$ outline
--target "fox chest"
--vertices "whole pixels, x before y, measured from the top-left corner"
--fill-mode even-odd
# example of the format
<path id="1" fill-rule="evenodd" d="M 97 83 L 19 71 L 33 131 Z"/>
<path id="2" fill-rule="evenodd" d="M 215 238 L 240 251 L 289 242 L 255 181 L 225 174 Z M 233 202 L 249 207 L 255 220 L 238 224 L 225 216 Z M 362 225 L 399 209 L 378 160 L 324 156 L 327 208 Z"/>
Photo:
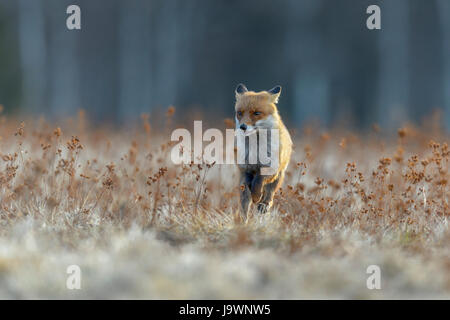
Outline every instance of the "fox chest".
<path id="1" fill-rule="evenodd" d="M 242 170 L 249 171 L 258 171 L 262 167 L 271 166 L 271 162 L 273 161 L 272 155 L 276 156 L 279 154 L 274 152 L 278 149 L 278 145 L 276 146 L 273 145 L 270 135 L 263 136 L 258 133 L 248 136 L 238 137 L 236 142 L 237 148 L 237 163 L 238 167 Z"/>

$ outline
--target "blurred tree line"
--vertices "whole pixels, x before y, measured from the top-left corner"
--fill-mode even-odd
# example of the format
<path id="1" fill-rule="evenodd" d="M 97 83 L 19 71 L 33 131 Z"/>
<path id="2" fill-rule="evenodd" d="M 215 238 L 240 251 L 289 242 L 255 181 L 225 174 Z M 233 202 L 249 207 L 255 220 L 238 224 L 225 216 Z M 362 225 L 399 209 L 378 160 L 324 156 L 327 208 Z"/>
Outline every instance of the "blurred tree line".
<path id="1" fill-rule="evenodd" d="M 58 117 L 73 114 L 81 107 L 97 121 L 125 121 L 138 118 L 141 113 L 173 105 L 187 113 L 200 108 L 206 117 L 229 117 L 233 115 L 234 87 L 241 81 L 254 90 L 269 89 L 278 84 L 284 86 L 279 107 L 288 123 L 299 126 L 311 119 L 318 119 L 324 125 L 343 123 L 365 127 L 375 122 L 388 127 L 394 127 L 409 119 L 419 121 L 437 107 L 444 110 L 443 123 L 450 125 L 450 0 L 397 0 L 393 1 L 365 0 L 147 0 L 0 0 L 0 102 L 10 112 L 26 112 Z M 66 9 L 71 3 L 81 7 L 81 30 L 67 30 L 66 25 Z M 381 7 L 381 30 L 367 30 L 366 25 L 366 9 L 371 3 Z"/>

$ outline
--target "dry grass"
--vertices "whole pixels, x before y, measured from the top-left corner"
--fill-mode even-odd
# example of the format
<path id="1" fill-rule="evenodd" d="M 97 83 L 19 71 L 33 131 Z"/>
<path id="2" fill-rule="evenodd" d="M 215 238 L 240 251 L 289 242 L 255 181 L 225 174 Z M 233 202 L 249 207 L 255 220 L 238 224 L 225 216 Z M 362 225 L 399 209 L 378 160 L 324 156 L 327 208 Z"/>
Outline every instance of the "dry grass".
<path id="1" fill-rule="evenodd" d="M 234 166 L 202 165 L 174 166 L 170 160 L 170 133 L 152 129 L 148 116 L 142 116 L 143 125 L 130 130 L 91 129 L 82 115 L 65 125 L 62 130 L 41 120 L 21 123 L 3 117 L 0 122 L 0 298 L 344 298 L 450 298 L 450 245 L 448 191 L 448 136 L 435 126 L 405 126 L 393 136 L 380 133 L 375 126 L 373 133 L 358 136 L 338 129 L 328 133 L 311 130 L 295 134 L 295 152 L 282 190 L 275 196 L 275 209 L 263 216 L 252 214 L 245 225 L 238 217 L 238 177 Z M 66 290 L 66 266 L 76 264 L 82 268 L 82 290 Z M 382 272 L 382 290 L 366 289 L 366 267 L 371 264 L 380 265 Z M 167 115 L 168 123 L 175 110 L 171 108 Z"/>

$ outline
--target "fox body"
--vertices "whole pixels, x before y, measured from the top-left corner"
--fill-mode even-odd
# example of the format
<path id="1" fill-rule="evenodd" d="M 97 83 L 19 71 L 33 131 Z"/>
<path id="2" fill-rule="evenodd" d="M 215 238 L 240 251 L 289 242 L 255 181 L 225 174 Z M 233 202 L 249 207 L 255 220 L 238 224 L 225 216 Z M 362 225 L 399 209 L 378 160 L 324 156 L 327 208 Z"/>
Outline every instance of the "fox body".
<path id="1" fill-rule="evenodd" d="M 267 152 L 274 152 L 271 149 L 271 142 L 276 142 L 270 134 L 271 129 L 277 129 L 278 134 L 275 138 L 279 138 L 277 154 L 273 155 L 277 157 L 278 166 L 269 174 L 262 174 L 263 165 L 258 161 L 255 163 L 239 163 L 238 165 L 240 172 L 240 195 L 241 209 L 245 219 L 252 203 L 256 205 L 259 212 L 264 213 L 268 211 L 272 205 L 274 195 L 283 182 L 285 171 L 289 163 L 292 150 L 292 141 L 288 131 L 281 119 L 276 105 L 281 92 L 281 87 L 278 86 L 268 91 L 257 92 L 249 91 L 243 84 L 239 84 L 235 90 L 236 98 L 235 110 L 236 130 L 241 130 L 248 136 L 255 134 L 257 138 L 258 150 L 261 146 L 260 143 L 268 143 Z M 261 139 L 261 128 L 269 133 L 267 139 Z M 245 159 L 248 159 L 250 148 L 245 148 Z"/>

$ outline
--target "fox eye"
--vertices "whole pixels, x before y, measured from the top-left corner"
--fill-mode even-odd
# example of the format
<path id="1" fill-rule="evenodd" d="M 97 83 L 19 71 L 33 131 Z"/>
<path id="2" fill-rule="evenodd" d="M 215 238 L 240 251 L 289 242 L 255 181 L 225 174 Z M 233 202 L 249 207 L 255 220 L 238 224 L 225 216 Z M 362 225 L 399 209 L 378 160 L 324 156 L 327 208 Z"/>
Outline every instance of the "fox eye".
<path id="1" fill-rule="evenodd" d="M 240 111 L 238 111 L 237 114 L 238 116 L 242 116 L 242 112 Z"/>
<path id="2" fill-rule="evenodd" d="M 258 111 L 254 111 L 256 112 L 252 113 L 256 116 L 260 115 L 262 113 Z"/>

